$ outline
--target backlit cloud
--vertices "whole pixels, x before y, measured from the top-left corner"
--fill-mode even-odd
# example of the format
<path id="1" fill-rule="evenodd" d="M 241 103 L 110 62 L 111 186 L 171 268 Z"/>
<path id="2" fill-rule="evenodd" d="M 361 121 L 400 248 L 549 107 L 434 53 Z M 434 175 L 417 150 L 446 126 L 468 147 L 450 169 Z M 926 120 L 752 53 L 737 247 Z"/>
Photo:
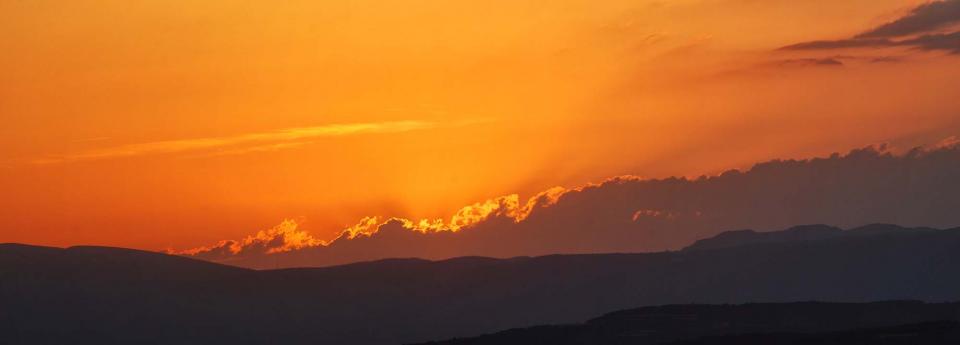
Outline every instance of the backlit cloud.
<path id="1" fill-rule="evenodd" d="M 297 228 L 298 224 L 288 221 L 275 228 L 238 241 L 223 241 L 215 245 L 179 252 L 199 258 L 254 268 L 309 266 L 322 266 L 394 257 L 417 257 L 433 259 L 472 255 L 504 257 L 561 253 L 632 252 L 678 249 L 696 240 L 727 230 L 740 229 L 772 230 L 798 224 L 821 223 L 847 227 L 876 223 L 894 223 L 912 226 L 952 227 L 960 225 L 960 215 L 954 208 L 960 201 L 960 147 L 956 138 L 951 137 L 931 145 L 897 153 L 886 146 L 873 146 L 827 157 L 803 160 L 777 160 L 758 164 L 746 171 L 731 170 L 720 175 L 694 179 L 680 178 L 652 179 L 624 176 L 575 188 L 554 188 L 536 195 L 523 204 L 517 194 L 499 197 L 462 208 L 448 219 L 414 220 L 399 218 L 369 217 L 341 232 L 340 236 L 329 242 L 320 241 Z"/>
<path id="2" fill-rule="evenodd" d="M 212 246 L 177 252 L 169 251 L 171 253 L 199 256 L 222 257 L 259 255 L 264 254 L 273 254 L 322 245 L 326 243 L 313 237 L 308 233 L 298 229 L 298 223 L 293 220 L 286 220 L 271 229 L 264 230 L 240 240 L 224 240 Z"/>

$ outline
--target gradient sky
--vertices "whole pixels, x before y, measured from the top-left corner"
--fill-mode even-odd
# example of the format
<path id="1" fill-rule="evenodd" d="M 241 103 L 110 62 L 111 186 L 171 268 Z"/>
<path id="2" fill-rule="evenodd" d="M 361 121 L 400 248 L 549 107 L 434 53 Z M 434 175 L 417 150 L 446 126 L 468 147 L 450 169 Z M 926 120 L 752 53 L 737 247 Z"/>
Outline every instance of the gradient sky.
<path id="1" fill-rule="evenodd" d="M 150 249 L 187 248 L 242 236 L 293 219 L 318 238 L 330 238 L 365 216 L 447 217 L 464 205 L 512 193 L 528 196 L 554 186 L 574 186 L 616 175 L 664 176 L 709 174 L 777 157 L 809 157 L 880 142 L 919 144 L 955 135 L 960 127 L 960 59 L 955 52 L 904 45 L 835 50 L 779 49 L 802 42 L 846 39 L 906 16 L 924 0 L 832 0 L 490 1 L 326 1 L 46 0 L 0 0 L 0 205 L 0 241 L 51 245 L 100 244 Z"/>

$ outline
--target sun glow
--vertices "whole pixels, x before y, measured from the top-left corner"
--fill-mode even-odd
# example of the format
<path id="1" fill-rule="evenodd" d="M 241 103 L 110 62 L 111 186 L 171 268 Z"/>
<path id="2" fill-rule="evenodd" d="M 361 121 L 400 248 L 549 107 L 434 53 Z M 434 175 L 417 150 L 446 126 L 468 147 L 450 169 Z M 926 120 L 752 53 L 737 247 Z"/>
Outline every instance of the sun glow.
<path id="1" fill-rule="evenodd" d="M 310 224 L 310 238 L 283 230 L 265 237 L 290 237 L 290 245 L 317 246 L 339 237 L 367 235 L 392 218 L 419 232 L 463 231 L 486 217 L 522 222 L 565 190 L 536 195 L 553 186 L 575 186 L 624 174 L 658 177 L 709 174 L 773 158 L 818 156 L 878 142 L 920 143 L 957 134 L 960 108 L 949 90 L 960 89 L 960 60 L 931 36 L 920 42 L 917 33 L 867 42 L 881 46 L 830 50 L 812 42 L 831 41 L 833 46 L 865 45 L 858 35 L 892 35 L 889 24 L 912 13 L 920 0 L 780 1 L 621 0 L 605 1 L 388 1 L 330 2 L 297 0 L 284 2 L 79 0 L 75 1 L 0 1 L 0 191 L 0 235 L 7 241 L 63 246 L 84 243 L 151 249 L 196 247 L 226 238 L 244 239 L 252 229 L 269 229 L 280 219 L 297 219 L 296 225 Z"/>

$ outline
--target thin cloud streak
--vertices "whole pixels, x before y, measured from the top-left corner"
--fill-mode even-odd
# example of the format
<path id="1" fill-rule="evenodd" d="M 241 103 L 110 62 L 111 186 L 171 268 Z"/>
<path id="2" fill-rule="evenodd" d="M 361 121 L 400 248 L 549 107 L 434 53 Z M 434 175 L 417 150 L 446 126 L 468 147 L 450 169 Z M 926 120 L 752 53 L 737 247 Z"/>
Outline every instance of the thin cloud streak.
<path id="1" fill-rule="evenodd" d="M 34 160 L 34 164 L 50 164 L 163 154 L 167 154 L 229 148 L 228 154 L 239 154 L 297 147 L 307 144 L 298 140 L 366 134 L 374 134 L 397 133 L 438 128 L 438 123 L 421 121 L 396 121 L 394 122 L 338 124 L 309 127 L 290 128 L 273 131 L 252 133 L 233 136 L 172 140 L 133 144 L 86 151 L 73 154 Z"/>
<path id="2" fill-rule="evenodd" d="M 945 34 L 935 34 L 923 35 L 915 38 L 896 41 L 887 39 L 853 39 L 818 41 L 814 41 L 795 44 L 781 48 L 779 50 L 824 50 L 839 49 L 862 48 L 878 48 L 903 47 L 914 48 L 927 51 L 945 51 L 951 54 L 960 54 L 960 32 L 954 32 Z"/>

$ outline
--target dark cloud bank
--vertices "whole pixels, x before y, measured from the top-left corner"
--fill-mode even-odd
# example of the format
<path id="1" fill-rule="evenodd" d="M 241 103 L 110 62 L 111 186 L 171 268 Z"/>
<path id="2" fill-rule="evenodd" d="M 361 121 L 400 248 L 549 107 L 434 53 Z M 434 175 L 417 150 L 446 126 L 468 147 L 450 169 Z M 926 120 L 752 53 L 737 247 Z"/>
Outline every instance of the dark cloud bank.
<path id="1" fill-rule="evenodd" d="M 943 51 L 953 54 L 960 54 L 960 31 L 952 31 L 960 21 L 960 0 L 946 0 L 926 3 L 912 10 L 901 18 L 866 31 L 853 37 L 839 40 L 825 40 L 799 43 L 781 48 L 783 50 L 819 50 L 863 48 L 905 47 L 923 50 Z"/>
<path id="2" fill-rule="evenodd" d="M 329 244 L 303 246 L 287 251 L 267 254 L 266 247 L 282 245 L 285 239 L 268 236 L 237 253 L 226 250 L 224 244 L 196 252 L 195 257 L 236 265 L 261 268 L 305 266 L 322 266 L 393 257 L 415 257 L 435 259 L 470 255 L 504 257 L 565 253 L 640 252 L 678 249 L 700 239 L 731 229 L 775 230 L 798 224 L 827 224 L 843 227 L 880 223 L 946 228 L 960 226 L 960 147 L 952 140 L 949 145 L 935 148 L 920 148 L 901 154 L 893 154 L 884 147 L 870 147 L 810 160 L 778 160 L 758 164 L 747 171 L 729 171 L 718 176 L 695 179 L 673 178 L 652 180 L 624 177 L 572 190 L 555 190 L 533 197 L 520 212 L 515 204 L 501 200 L 478 220 L 453 232 L 444 230 L 414 231 L 410 222 L 396 219 L 376 224 L 372 235 L 343 236 Z M 265 250 L 250 250 L 259 245 Z"/>
<path id="3" fill-rule="evenodd" d="M 871 38 L 894 37 L 910 35 L 940 29 L 960 21 L 960 1 L 956 0 L 947 0 L 945 1 L 934 1 L 919 6 L 906 15 L 896 20 L 865 32 L 857 36 L 857 38 Z"/>

